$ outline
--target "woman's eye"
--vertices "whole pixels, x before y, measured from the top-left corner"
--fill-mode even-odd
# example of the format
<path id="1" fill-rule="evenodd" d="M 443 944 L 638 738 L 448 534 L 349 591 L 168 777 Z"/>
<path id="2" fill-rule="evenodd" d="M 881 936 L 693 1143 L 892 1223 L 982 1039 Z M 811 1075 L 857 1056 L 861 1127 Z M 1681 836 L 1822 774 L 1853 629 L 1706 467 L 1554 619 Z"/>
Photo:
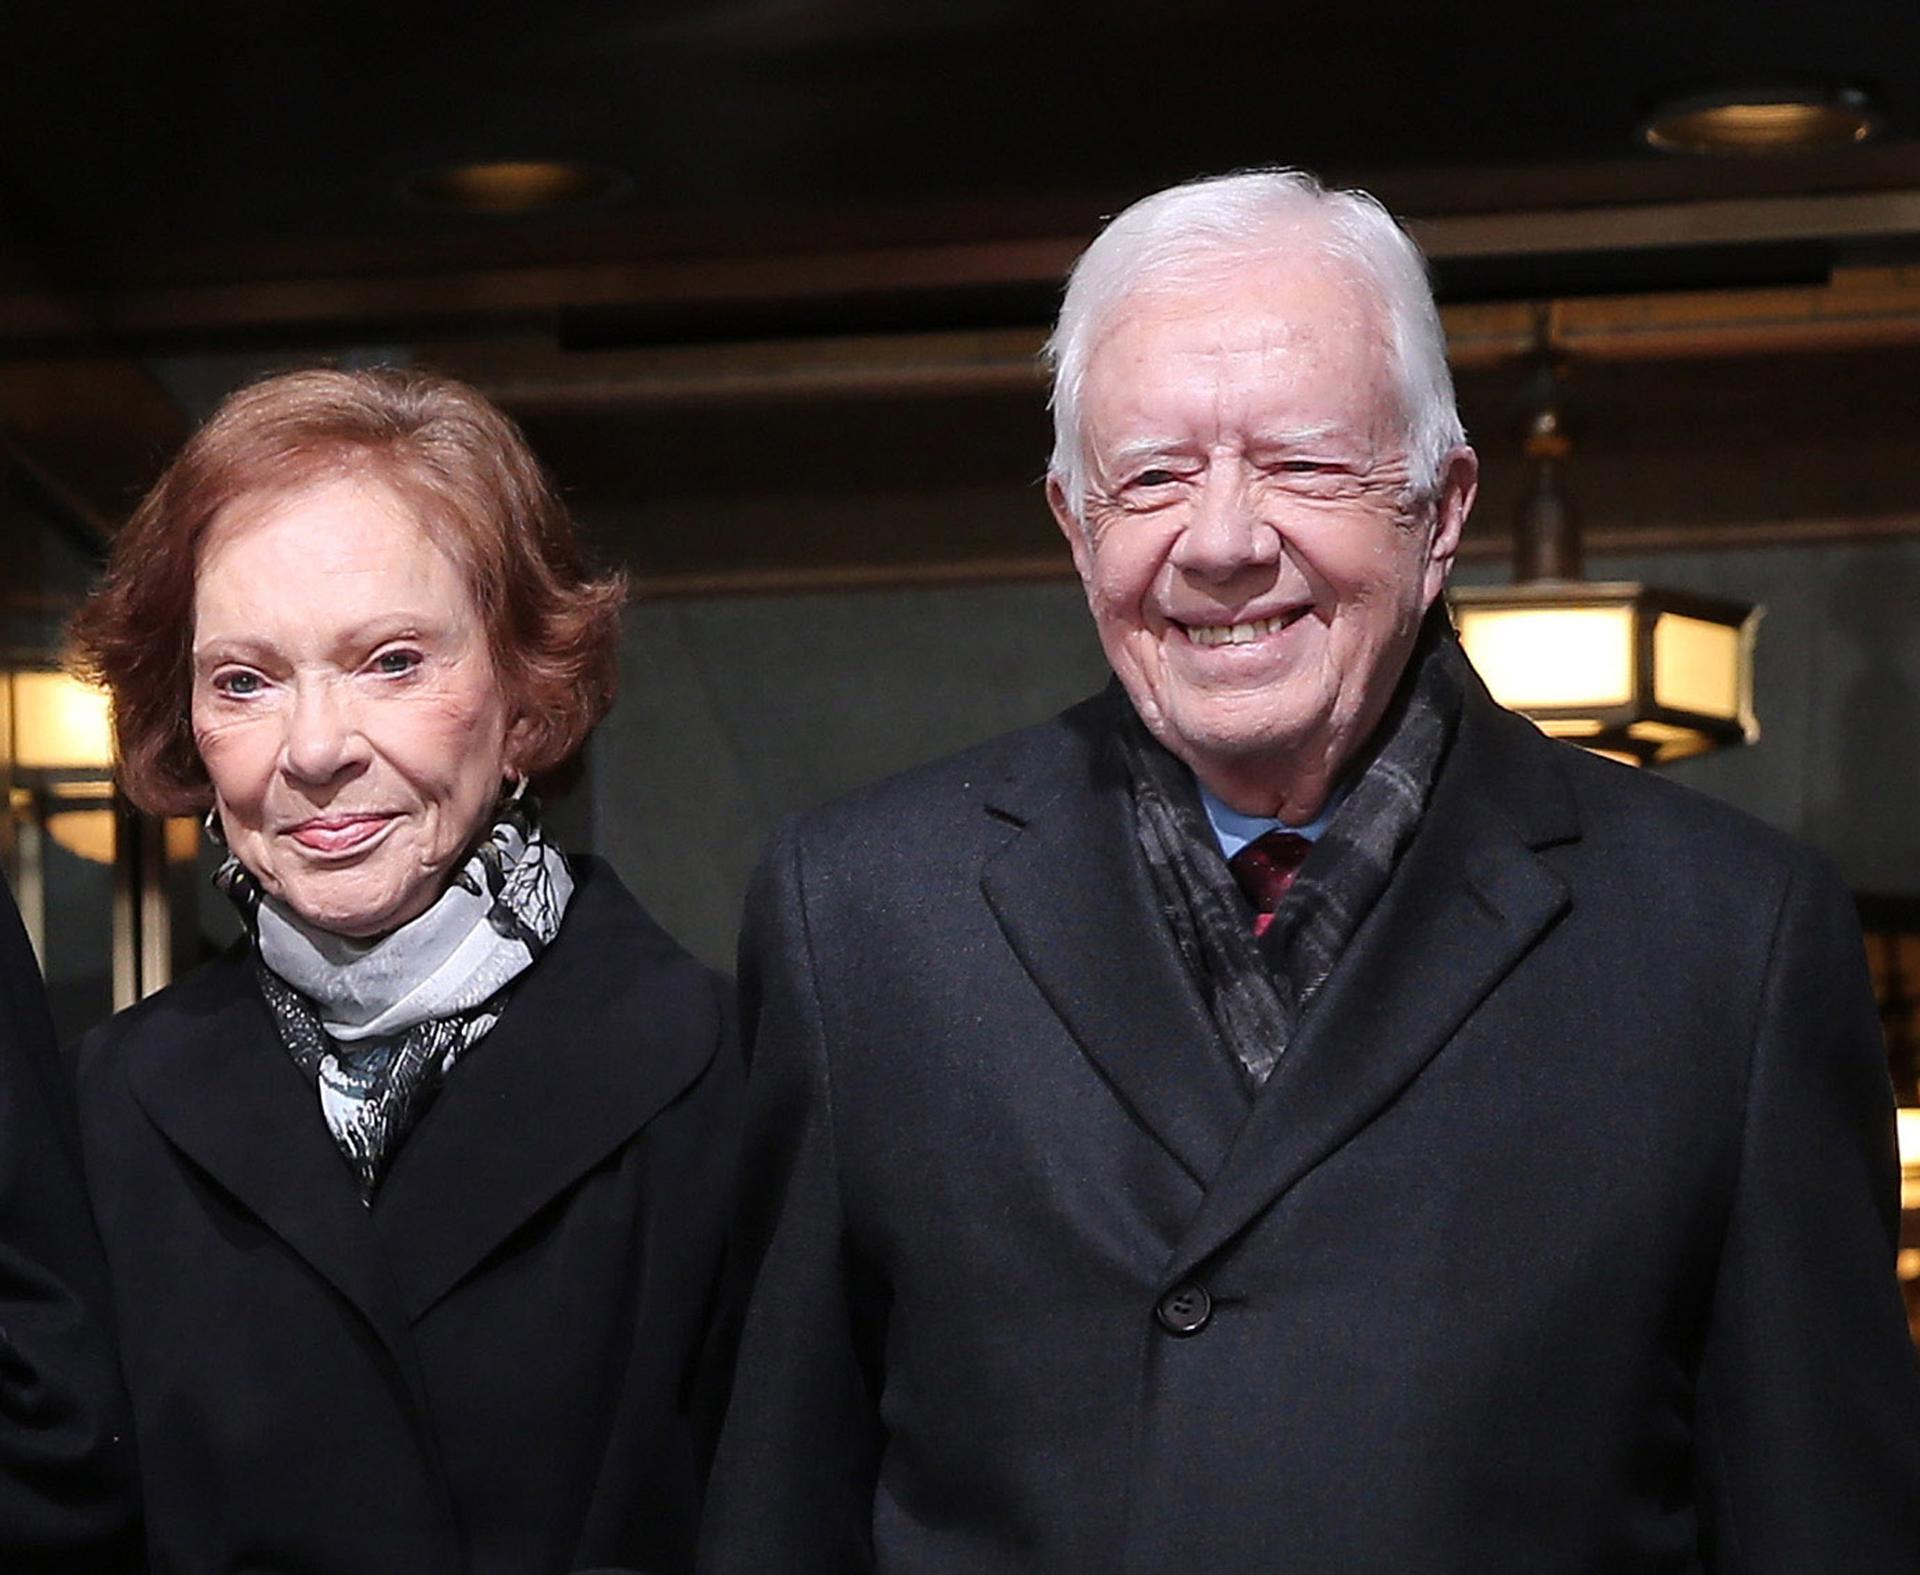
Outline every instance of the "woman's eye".
<path id="1" fill-rule="evenodd" d="M 217 674 L 212 682 L 216 691 L 224 695 L 236 698 L 244 698 L 258 693 L 264 686 L 264 681 L 258 673 L 242 670 Z"/>
<path id="2" fill-rule="evenodd" d="M 395 649 L 380 652 L 374 659 L 373 666 L 377 672 L 389 675 L 398 675 L 411 672 L 420 665 L 422 659 L 419 653 L 408 649 Z"/>

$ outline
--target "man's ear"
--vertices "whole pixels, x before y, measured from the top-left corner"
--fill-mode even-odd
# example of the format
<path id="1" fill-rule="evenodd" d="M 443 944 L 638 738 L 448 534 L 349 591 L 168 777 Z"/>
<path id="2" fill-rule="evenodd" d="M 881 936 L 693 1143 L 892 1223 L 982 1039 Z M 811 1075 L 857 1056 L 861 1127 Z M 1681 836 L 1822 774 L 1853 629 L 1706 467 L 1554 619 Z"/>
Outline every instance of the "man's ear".
<path id="1" fill-rule="evenodd" d="M 1426 551 L 1424 601 L 1429 607 L 1446 587 L 1477 492 L 1478 460 L 1474 448 L 1462 443 L 1451 450 L 1443 463 L 1432 528 Z"/>
<path id="2" fill-rule="evenodd" d="M 1046 495 L 1049 506 L 1057 525 L 1066 539 L 1077 571 L 1084 585 L 1089 582 L 1090 566 L 1089 549 L 1084 529 L 1069 503 L 1059 474 L 1050 472 L 1046 481 Z"/>

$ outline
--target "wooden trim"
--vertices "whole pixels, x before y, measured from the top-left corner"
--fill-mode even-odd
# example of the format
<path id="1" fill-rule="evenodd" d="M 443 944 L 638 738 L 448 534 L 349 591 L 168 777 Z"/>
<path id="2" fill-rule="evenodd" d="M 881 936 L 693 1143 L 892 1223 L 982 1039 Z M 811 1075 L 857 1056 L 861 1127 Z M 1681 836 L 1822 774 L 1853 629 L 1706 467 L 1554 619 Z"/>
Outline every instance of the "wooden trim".
<path id="1" fill-rule="evenodd" d="M 1621 528 L 1591 528 L 1582 533 L 1588 555 L 1732 550 L 1861 542 L 1920 537 L 1920 513 L 1874 516 Z M 1473 556 L 1498 558 L 1510 553 L 1510 542 L 1497 538 L 1483 546 L 1476 541 Z"/>
<path id="2" fill-rule="evenodd" d="M 1407 227 L 1430 257 L 1437 259 L 1529 256 L 1920 234 L 1920 190 L 1884 191 L 1624 205 L 1407 219 Z"/>
<path id="3" fill-rule="evenodd" d="M 813 302 L 838 297 L 1007 286 L 1050 286 L 1062 280 L 1087 238 L 1078 234 L 983 242 L 460 270 L 421 270 L 380 275 L 281 278 L 87 292 L 25 289 L 0 295 L 0 342 L 92 344 L 211 334 L 361 334 L 422 323 L 499 327 L 548 323 L 558 311 Z M 1920 190 L 1896 190 L 1413 218 L 1408 224 L 1435 259 L 1536 258 L 1587 252 L 1639 252 L 1670 248 L 1920 236 Z"/>
<path id="4" fill-rule="evenodd" d="M 567 352 L 539 340 L 495 345 L 430 344 L 420 347 L 419 359 L 471 381 L 508 408 L 524 410 L 616 409 L 739 399 L 913 396 L 1034 390 L 1044 387 L 1043 330 L 1018 328 Z M 1580 299 L 1548 304 L 1548 333 L 1553 343 L 1581 359 L 1627 361 L 1699 356 L 1798 352 L 1920 343 L 1920 268 L 1844 271 L 1829 286 Z M 1485 370 L 1528 354 L 1535 344 L 1537 304 L 1516 302 L 1443 308 L 1451 358 L 1458 371 Z"/>
<path id="5" fill-rule="evenodd" d="M 803 302 L 874 292 L 888 294 L 1061 280 L 1083 242 L 1042 239 L 923 247 L 426 272 L 382 276 L 295 278 L 129 289 L 84 299 L 39 290 L 0 296 L 0 341 L 71 338 L 84 327 L 89 337 L 125 340 L 196 333 L 339 331 L 417 322 L 538 323 L 563 310 Z"/>
<path id="6" fill-rule="evenodd" d="M 1068 581 L 1075 579 L 1071 559 L 1062 551 L 903 563 L 772 566 L 634 574 L 634 598 L 641 602 L 743 595 L 796 595 L 850 591 Z M 1920 538 L 1920 514 L 1690 526 L 1587 530 L 1584 538 L 1590 553 L 1627 554 L 1729 550 Z M 1504 561 L 1511 553 L 1511 542 L 1496 533 L 1464 540 L 1459 556 L 1473 562 Z"/>
<path id="7" fill-rule="evenodd" d="M 571 353 L 540 346 L 491 352 L 487 347 L 422 346 L 417 359 L 473 383 L 501 405 L 519 411 L 593 410 L 749 399 L 845 397 L 1027 391 L 1045 388 L 1045 372 L 1039 359 L 1045 335 L 1041 330 L 1012 329 L 629 349 Z"/>
<path id="8" fill-rule="evenodd" d="M 945 588 L 1074 579 L 1073 565 L 1063 549 L 1055 554 L 915 563 L 797 566 L 633 575 L 631 585 L 635 602 L 742 595 L 788 595 L 914 588 Z"/>

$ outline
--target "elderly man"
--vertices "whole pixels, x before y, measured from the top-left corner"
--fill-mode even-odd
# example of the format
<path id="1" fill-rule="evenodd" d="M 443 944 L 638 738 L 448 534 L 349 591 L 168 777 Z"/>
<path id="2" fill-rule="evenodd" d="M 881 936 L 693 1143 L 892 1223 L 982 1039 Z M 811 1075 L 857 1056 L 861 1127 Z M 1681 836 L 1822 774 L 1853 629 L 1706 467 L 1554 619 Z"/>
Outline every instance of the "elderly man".
<path id="1" fill-rule="evenodd" d="M 1053 721 L 869 790 L 790 825 L 769 853 L 750 903 L 742 975 L 756 1061 L 740 1265 L 754 1276 L 705 1530 L 714 1572 L 1462 1572 L 1902 1572 L 1920 1569 L 1920 1384 L 1891 1270 L 1896 1209 L 1889 1090 L 1850 903 L 1818 858 L 1718 805 L 1559 744 L 1492 704 L 1437 606 L 1476 489 L 1420 255 L 1372 200 L 1272 171 L 1198 183 L 1152 196 L 1115 220 L 1075 267 L 1053 344 L 1057 441 L 1048 487 L 1118 685 Z"/>

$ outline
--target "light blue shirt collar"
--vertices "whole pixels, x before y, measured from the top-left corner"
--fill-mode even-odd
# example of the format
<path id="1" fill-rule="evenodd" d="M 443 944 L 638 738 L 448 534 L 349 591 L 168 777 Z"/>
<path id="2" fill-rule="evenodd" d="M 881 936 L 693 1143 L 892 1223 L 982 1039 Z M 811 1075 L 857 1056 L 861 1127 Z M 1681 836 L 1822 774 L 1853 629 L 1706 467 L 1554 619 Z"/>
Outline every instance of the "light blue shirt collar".
<path id="1" fill-rule="evenodd" d="M 1318 815 L 1306 825 L 1291 826 L 1277 819 L 1243 815 L 1222 802 L 1203 785 L 1196 782 L 1206 814 L 1225 858 L 1231 859 L 1238 851 L 1268 831 L 1276 828 L 1288 831 L 1312 841 L 1319 839 L 1346 796 L 1344 784 L 1332 793 Z"/>

